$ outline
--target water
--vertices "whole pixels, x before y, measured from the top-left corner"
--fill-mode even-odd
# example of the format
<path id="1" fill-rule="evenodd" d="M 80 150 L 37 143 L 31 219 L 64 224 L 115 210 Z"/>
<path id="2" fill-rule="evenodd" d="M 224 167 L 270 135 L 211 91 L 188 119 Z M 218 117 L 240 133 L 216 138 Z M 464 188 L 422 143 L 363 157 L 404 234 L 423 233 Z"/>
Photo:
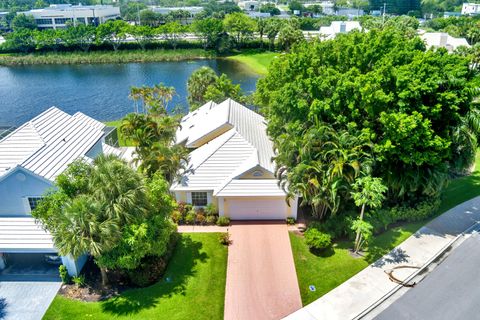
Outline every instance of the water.
<path id="1" fill-rule="evenodd" d="M 236 83 L 240 84 L 245 92 L 249 93 L 254 92 L 258 76 L 247 72 L 239 63 L 229 60 L 195 60 L 195 61 L 88 65 L 43 65 L 12 67 L 0 67 L 0 126 L 19 126 L 50 107 L 55 106 L 70 114 L 80 111 L 100 121 L 116 120 L 133 111 L 133 102 L 127 97 L 131 86 L 153 85 L 161 82 L 168 86 L 175 87 L 177 94 L 169 106 L 180 105 L 186 107 L 187 101 L 186 82 L 191 73 L 202 66 L 208 66 L 212 68 L 218 73 L 225 73 Z"/>

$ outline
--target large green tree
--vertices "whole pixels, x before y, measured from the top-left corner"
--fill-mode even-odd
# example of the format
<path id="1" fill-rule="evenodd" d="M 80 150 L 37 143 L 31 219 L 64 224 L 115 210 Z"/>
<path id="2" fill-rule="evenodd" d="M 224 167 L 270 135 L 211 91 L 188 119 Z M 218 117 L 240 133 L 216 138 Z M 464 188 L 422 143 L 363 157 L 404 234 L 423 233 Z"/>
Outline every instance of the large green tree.
<path id="1" fill-rule="evenodd" d="M 301 168 L 323 163 L 327 149 L 317 146 L 304 155 L 301 150 L 313 139 L 321 140 L 316 131 L 325 126 L 330 126 L 338 135 L 346 131 L 355 137 L 365 133 L 371 141 L 370 156 L 373 176 L 380 177 L 388 188 L 388 201 L 410 200 L 438 195 L 444 186 L 455 163 L 459 161 L 458 154 L 452 153 L 451 146 L 463 143 L 454 139 L 454 133 L 464 122 L 465 117 L 475 108 L 474 98 L 477 94 L 478 74 L 471 67 L 469 59 L 455 54 L 449 54 L 443 49 L 426 51 L 424 43 L 416 36 L 411 37 L 387 27 L 384 31 L 374 30 L 368 33 L 354 32 L 340 36 L 331 41 L 313 42 L 296 46 L 291 52 L 272 62 L 267 76 L 258 82 L 256 98 L 268 120 L 268 131 L 273 139 L 278 152 L 277 164 L 287 172 L 287 179 L 295 192 L 314 178 L 318 179 L 318 185 L 323 186 L 322 175 L 311 171 L 309 180 L 299 178 L 303 173 L 296 174 Z M 320 189 L 312 188 L 304 200 L 311 204 L 320 197 L 327 201 L 332 212 L 334 201 L 322 196 Z"/>

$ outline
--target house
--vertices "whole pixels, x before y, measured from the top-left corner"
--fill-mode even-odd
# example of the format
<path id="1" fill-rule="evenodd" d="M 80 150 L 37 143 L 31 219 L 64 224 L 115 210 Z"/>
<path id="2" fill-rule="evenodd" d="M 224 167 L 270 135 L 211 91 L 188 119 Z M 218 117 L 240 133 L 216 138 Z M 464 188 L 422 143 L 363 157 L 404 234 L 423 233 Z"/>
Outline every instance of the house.
<path id="1" fill-rule="evenodd" d="M 479 15 L 480 13 L 480 3 L 463 3 L 462 8 L 461 14 L 464 15 Z"/>
<path id="2" fill-rule="evenodd" d="M 326 40 L 334 39 L 335 38 L 337 34 L 343 33 L 347 33 L 354 30 L 359 30 L 359 31 L 363 30 L 359 22 L 357 21 L 332 21 L 330 26 L 324 26 L 320 27 L 320 33 L 322 37 Z"/>
<path id="3" fill-rule="evenodd" d="M 426 44 L 428 48 L 446 48 L 450 52 L 452 52 L 458 48 L 458 47 L 463 46 L 470 47 L 470 46 L 465 38 L 456 38 L 451 36 L 447 33 L 439 32 L 427 32 L 419 35 Z"/>
<path id="4" fill-rule="evenodd" d="M 283 219 L 297 216 L 297 205 L 298 199 L 293 199 L 287 203 L 286 198 L 286 192 L 279 186 L 279 182 L 275 177 L 275 163 L 271 160 L 275 156 L 273 145 L 266 132 L 267 125 L 264 117 L 231 99 L 228 99 L 219 104 L 210 101 L 198 109 L 186 115 L 181 121 L 181 127 L 176 134 L 176 143 L 183 144 L 191 150 L 188 167 L 181 175 L 180 180 L 172 185 L 171 190 L 175 195 L 177 200 L 193 204 L 196 207 L 202 207 L 212 203 L 218 207 L 220 216 L 226 216 L 234 220 L 254 220 Z"/>
<path id="5" fill-rule="evenodd" d="M 236 4 L 243 10 L 246 11 L 258 11 L 260 7 L 261 3 L 258 1 L 241 1 Z"/>
<path id="6" fill-rule="evenodd" d="M 97 121 L 80 112 L 70 115 L 57 108 L 52 107 L 0 139 L 0 269 L 5 268 L 5 259 L 8 267 L 8 259 L 7 255 L 11 258 L 21 256 L 26 260 L 41 264 L 42 254 L 56 255 L 57 251 L 52 240 L 52 236 L 31 216 L 31 212 L 47 190 L 54 188 L 54 181 L 74 160 L 83 159 L 90 161 L 101 154 L 116 154 L 120 156 L 126 155 L 131 150 L 116 148 L 106 143 L 113 141 L 116 133 L 115 129 L 106 127 L 103 123 Z M 86 255 L 75 261 L 72 257 L 62 257 L 63 262 L 67 267 L 70 274 L 74 275 L 79 272 L 86 260 Z M 39 258 L 33 259 L 33 254 Z"/>
<path id="7" fill-rule="evenodd" d="M 109 5 L 93 5 L 89 6 L 65 4 L 52 4 L 48 8 L 36 9 L 18 13 L 33 16 L 39 29 L 51 29 L 66 28 L 70 24 L 74 25 L 78 24 L 97 25 L 102 24 L 109 20 L 120 18 L 120 8 Z"/>

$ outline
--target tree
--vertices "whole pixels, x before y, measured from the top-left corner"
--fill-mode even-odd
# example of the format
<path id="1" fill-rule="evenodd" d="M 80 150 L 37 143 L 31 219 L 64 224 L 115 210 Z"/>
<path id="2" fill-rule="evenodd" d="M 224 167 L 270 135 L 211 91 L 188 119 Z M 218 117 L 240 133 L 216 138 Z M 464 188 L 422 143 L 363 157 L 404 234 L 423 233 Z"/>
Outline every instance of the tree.
<path id="1" fill-rule="evenodd" d="M 91 46 L 95 41 L 96 33 L 95 27 L 88 25 L 80 24 L 76 26 L 71 26 L 66 29 L 65 39 L 67 44 L 70 46 L 77 46 L 85 52 L 88 52 Z"/>
<path id="2" fill-rule="evenodd" d="M 29 15 L 28 16 L 24 14 L 17 14 L 13 19 L 11 23 L 12 28 L 14 31 L 18 31 L 22 29 L 26 29 L 33 30 L 37 28 L 37 25 L 33 16 Z"/>
<path id="3" fill-rule="evenodd" d="M 256 21 L 256 31 L 257 31 L 259 35 L 260 45 L 262 49 L 264 44 L 263 38 L 264 40 L 265 29 L 267 22 L 266 20 L 261 18 L 257 18 Z"/>
<path id="4" fill-rule="evenodd" d="M 265 30 L 265 35 L 266 33 L 268 40 L 269 38 L 270 50 L 272 50 L 273 49 L 275 44 L 275 40 L 281 28 L 282 24 L 282 22 L 278 19 L 274 18 L 270 18 L 266 21 Z"/>
<path id="5" fill-rule="evenodd" d="M 24 28 L 11 33 L 6 36 L 6 46 L 26 53 L 34 48 L 35 46 L 34 31 Z"/>
<path id="6" fill-rule="evenodd" d="M 140 24 L 143 25 L 147 26 L 154 27 L 158 26 L 160 23 L 160 19 L 159 15 L 151 10 L 147 9 L 140 11 L 140 15 L 139 20 L 140 18 Z"/>
<path id="7" fill-rule="evenodd" d="M 244 96 L 242 92 L 241 88 L 239 84 L 233 84 L 226 74 L 222 74 L 221 76 L 216 79 L 215 83 L 208 86 L 205 92 L 204 98 L 208 101 L 213 101 L 219 103 L 223 101 L 228 98 L 241 102 L 244 100 Z"/>
<path id="8" fill-rule="evenodd" d="M 181 40 L 182 36 L 185 32 L 185 27 L 180 24 L 181 23 L 174 21 L 176 22 L 169 22 L 164 25 L 161 27 L 160 31 L 163 35 L 164 38 L 173 48 L 175 50 L 177 46 L 179 41 Z"/>
<path id="9" fill-rule="evenodd" d="M 290 2 L 288 6 L 289 10 L 293 13 L 296 11 L 298 11 L 300 13 L 304 12 L 306 10 L 302 3 L 299 2 L 295 0 L 294 0 Z"/>
<path id="10" fill-rule="evenodd" d="M 260 5 L 260 12 L 265 13 L 270 13 L 271 16 L 280 15 L 281 13 L 280 9 L 277 8 L 275 4 L 271 3 L 265 3 Z"/>
<path id="11" fill-rule="evenodd" d="M 141 48 L 142 50 L 146 50 L 146 45 L 152 41 L 153 38 L 154 40 L 155 35 L 151 27 L 138 25 L 134 25 L 129 27 L 129 29 L 128 33 L 134 38 Z"/>
<path id="12" fill-rule="evenodd" d="M 34 31 L 33 35 L 37 50 L 47 49 L 51 49 L 55 52 L 57 52 L 59 48 L 63 45 L 63 43 L 65 36 L 65 31 L 61 29 L 47 29 L 42 31 L 36 30 Z"/>
<path id="13" fill-rule="evenodd" d="M 121 268 L 128 269 L 137 267 L 143 257 L 150 255 L 162 255 L 165 251 L 155 246 L 168 240 L 173 229 L 166 219 L 172 209 L 170 205 L 159 202 L 164 196 L 155 194 L 158 188 L 148 191 L 143 177 L 116 156 L 99 156 L 91 165 L 81 161 L 74 162 L 56 179 L 57 189 L 46 196 L 32 213 L 52 234 L 55 245 L 62 255 L 70 255 L 77 258 L 84 254 L 91 254 L 100 268 L 102 277 L 102 284 L 107 285 L 108 281 L 107 268 Z M 141 238 L 142 251 L 132 240 L 128 235 Z M 145 230 L 148 236 L 141 237 Z M 148 224 L 154 219 L 154 225 Z"/>
<path id="14" fill-rule="evenodd" d="M 308 9 L 310 11 L 313 13 L 318 15 L 319 14 L 323 13 L 323 9 L 322 6 L 321 6 L 317 4 L 311 6 L 309 6 Z"/>
<path id="15" fill-rule="evenodd" d="M 362 239 L 362 235 L 368 234 L 368 229 L 363 222 L 365 211 L 365 207 L 367 206 L 371 208 L 377 208 L 381 206 L 382 202 L 385 198 L 384 194 L 387 190 L 387 187 L 383 186 L 381 178 L 374 178 L 370 176 L 366 176 L 356 180 L 352 187 L 353 191 L 351 193 L 356 206 L 361 208 L 360 216 L 354 227 L 356 230 L 356 234 L 354 252 L 357 253 L 361 249 Z"/>
<path id="16" fill-rule="evenodd" d="M 205 94 L 209 86 L 215 83 L 218 78 L 214 70 L 208 67 L 201 67 L 192 73 L 189 78 L 187 82 L 188 101 L 191 112 L 208 101 L 205 98 Z"/>
<path id="17" fill-rule="evenodd" d="M 297 28 L 291 23 L 287 23 L 283 25 L 279 31 L 278 37 L 279 43 L 286 51 L 289 51 L 292 46 L 297 43 L 304 41 L 304 37 L 302 31 L 298 28 Z"/>
<path id="18" fill-rule="evenodd" d="M 223 24 L 222 20 L 217 19 L 213 18 L 207 18 L 205 19 L 195 20 L 192 27 L 198 37 L 202 39 L 204 49 L 216 47 L 217 42 L 221 36 L 224 31 Z"/>
<path id="19" fill-rule="evenodd" d="M 168 87 L 160 83 L 152 87 L 144 86 L 139 88 L 135 87 L 132 87 L 129 97 L 134 101 L 137 108 L 137 101 L 141 100 L 143 110 L 156 117 L 160 117 L 167 114 L 168 110 L 168 104 L 173 98 L 176 93 L 174 87 Z"/>
<path id="20" fill-rule="evenodd" d="M 96 29 L 96 38 L 99 43 L 106 43 L 112 45 L 114 51 L 117 51 L 119 47 L 125 40 L 127 36 L 129 29 L 129 25 L 125 22 L 121 20 L 110 20 L 105 23 L 99 25 Z"/>
<path id="21" fill-rule="evenodd" d="M 226 16 L 223 22 L 225 30 L 231 35 L 233 36 L 237 44 L 237 46 L 241 47 L 246 39 L 252 36 L 254 31 L 255 31 L 256 27 L 255 21 L 246 15 L 242 13 L 231 13 Z"/>
<path id="22" fill-rule="evenodd" d="M 309 204 L 328 198 L 328 192 L 324 196 L 318 191 L 329 186 L 330 180 L 323 181 L 323 164 L 330 149 L 322 146 L 320 137 L 325 126 L 330 127 L 337 136 L 347 132 L 352 136 L 366 135 L 370 141 L 370 147 L 366 151 L 374 161 L 370 175 L 381 178 L 388 190 L 387 198 L 390 205 L 415 202 L 438 196 L 445 186 L 452 171 L 457 171 L 452 145 L 457 151 L 459 146 L 471 148 L 454 138 L 454 133 L 463 123 L 468 114 L 474 109 L 478 78 L 469 57 L 448 53 L 444 50 L 426 50 L 425 45 L 420 38 L 408 36 L 391 28 L 383 30 L 374 29 L 367 33 L 353 32 L 338 37 L 333 41 L 314 41 L 297 45 L 289 53 L 274 60 L 270 66 L 268 75 L 258 81 L 255 100 L 268 120 L 268 131 L 278 152 L 277 165 L 287 172 L 285 179 L 291 187 L 304 185 L 305 193 L 304 201 Z M 341 202 L 348 203 L 349 199 L 342 190 Z M 333 199 L 327 202 L 332 209 L 336 207 Z M 316 177 L 318 182 L 311 183 L 307 177 Z M 365 144 L 365 140 L 360 140 L 353 145 Z M 318 144 L 308 148 L 314 142 Z"/>

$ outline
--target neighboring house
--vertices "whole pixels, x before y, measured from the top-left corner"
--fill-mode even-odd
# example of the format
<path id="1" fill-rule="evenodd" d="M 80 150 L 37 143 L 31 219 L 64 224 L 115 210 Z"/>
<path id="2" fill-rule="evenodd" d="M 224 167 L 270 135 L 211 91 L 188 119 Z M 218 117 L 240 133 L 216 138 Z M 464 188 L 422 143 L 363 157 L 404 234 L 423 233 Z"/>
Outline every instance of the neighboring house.
<path id="1" fill-rule="evenodd" d="M 236 4 L 243 10 L 248 11 L 258 11 L 261 5 L 262 4 L 258 1 L 241 1 Z"/>
<path id="2" fill-rule="evenodd" d="M 451 36 L 447 33 L 439 32 L 427 32 L 419 35 L 426 44 L 428 48 L 446 48 L 450 52 L 452 52 L 458 48 L 458 47 L 463 46 L 470 47 L 470 46 L 465 38 L 456 38 Z"/>
<path id="3" fill-rule="evenodd" d="M 461 10 L 462 15 L 479 15 L 480 13 L 480 3 L 463 3 L 462 8 L 462 12 Z"/>
<path id="4" fill-rule="evenodd" d="M 322 14 L 329 15 L 334 15 L 335 13 L 335 5 L 333 1 L 321 1 L 319 2 L 314 2 L 304 3 L 304 5 L 307 9 L 312 6 L 314 5 L 318 5 L 322 7 Z"/>
<path id="5" fill-rule="evenodd" d="M 330 26 L 324 26 L 320 27 L 320 33 L 322 38 L 326 40 L 334 39 L 335 38 L 337 34 L 346 33 L 351 32 L 349 31 L 357 30 L 361 31 L 363 29 L 358 21 L 332 21 Z"/>
<path id="6" fill-rule="evenodd" d="M 180 12 L 187 12 L 189 16 L 185 16 L 179 19 L 179 21 L 183 24 L 190 24 L 194 21 L 194 17 L 198 14 L 202 12 L 203 12 L 204 8 L 202 7 L 197 7 L 193 6 L 187 7 L 168 7 L 150 6 L 149 8 L 154 12 L 159 14 L 166 15 L 171 13 Z"/>
<path id="7" fill-rule="evenodd" d="M 279 182 L 274 175 L 275 165 L 271 158 L 275 156 L 272 142 L 267 135 L 265 117 L 230 99 L 218 104 L 211 102 L 188 114 L 181 120 L 181 128 L 177 131 L 176 140 L 178 144 L 183 144 L 188 148 L 192 149 L 187 170 L 181 174 L 179 181 L 171 186 L 171 190 L 175 193 L 177 201 L 190 203 L 197 207 L 203 207 L 213 202 L 218 208 L 220 216 L 226 216 L 236 220 L 250 220 L 283 219 L 297 216 L 297 205 L 298 199 L 293 199 L 287 204 L 285 191 L 279 186 Z"/>
<path id="8" fill-rule="evenodd" d="M 114 148 L 106 143 L 115 134 L 115 130 L 79 112 L 72 116 L 56 108 L 52 107 L 10 133 L 0 140 L 0 269 L 4 263 L 3 254 L 27 254 L 40 253 L 51 254 L 57 252 L 50 234 L 31 216 L 31 212 L 47 190 L 54 188 L 54 180 L 59 175 L 75 160 L 82 159 L 89 161 L 102 154 L 115 154 L 122 156 L 127 149 Z M 74 275 L 79 272 L 86 260 L 85 256 L 76 261 L 70 257 L 62 257 L 62 261 L 67 267 L 70 274 Z"/>
<path id="9" fill-rule="evenodd" d="M 79 24 L 96 25 L 102 24 L 109 20 L 120 18 L 120 8 L 109 5 L 93 5 L 89 6 L 65 4 L 52 4 L 48 8 L 36 9 L 24 12 L 19 12 L 19 14 L 23 14 L 33 16 L 39 29 L 51 29 L 66 28 L 70 24 L 75 25 Z"/>

